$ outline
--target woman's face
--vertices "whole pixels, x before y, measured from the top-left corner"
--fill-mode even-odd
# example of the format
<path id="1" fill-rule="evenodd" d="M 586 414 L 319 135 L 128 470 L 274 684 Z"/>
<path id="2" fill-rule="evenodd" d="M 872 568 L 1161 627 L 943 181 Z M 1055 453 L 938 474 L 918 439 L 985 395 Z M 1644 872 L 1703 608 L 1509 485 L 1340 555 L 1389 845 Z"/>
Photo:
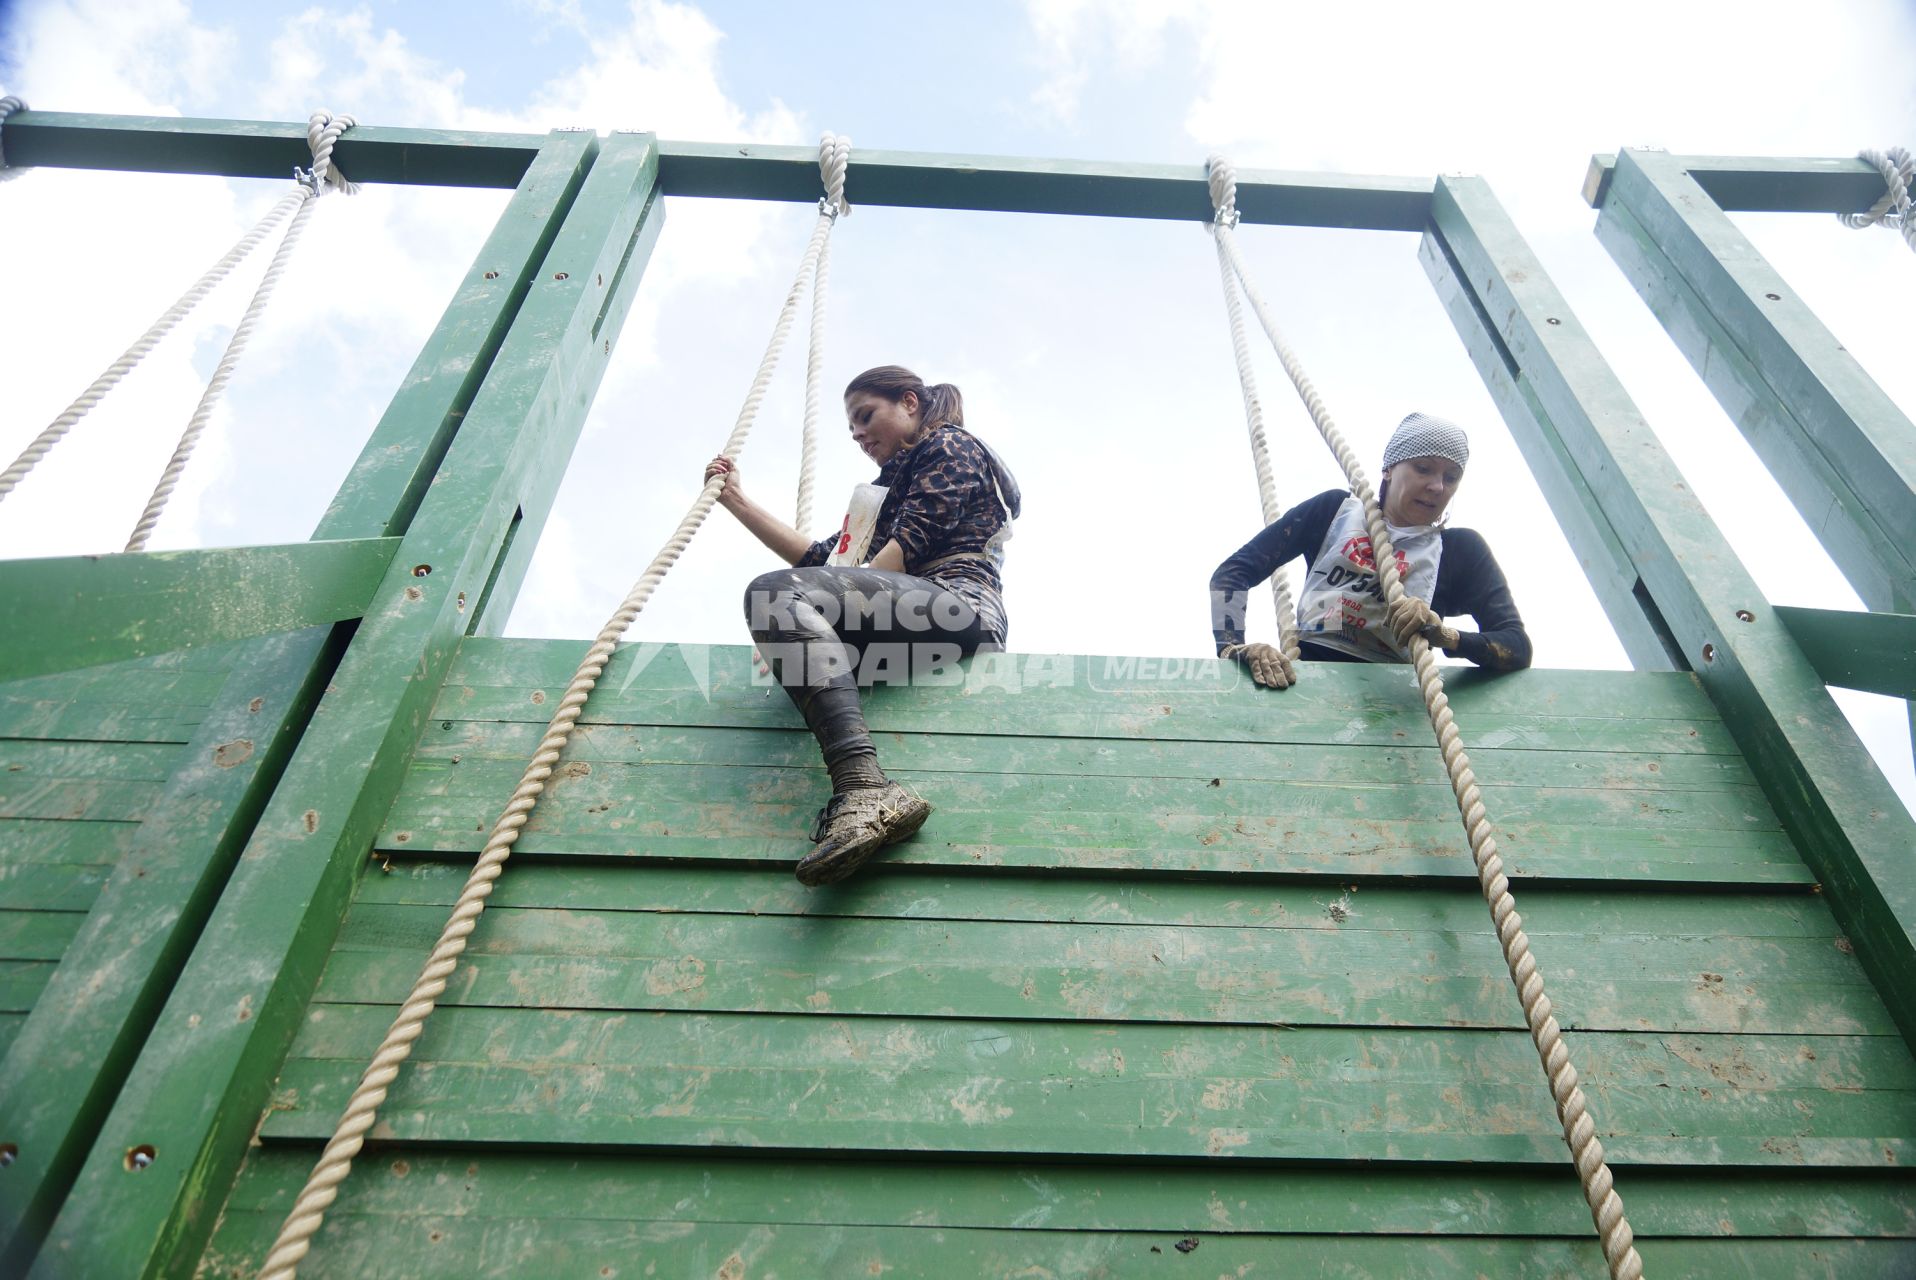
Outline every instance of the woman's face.
<path id="1" fill-rule="evenodd" d="M 919 399 L 913 392 L 906 392 L 897 402 L 871 392 L 860 391 L 848 395 L 845 401 L 848 423 L 854 443 L 880 466 L 916 440 L 922 421 Z"/>
<path id="2" fill-rule="evenodd" d="M 1455 462 L 1442 457 L 1426 456 L 1400 461 L 1384 474 L 1389 483 L 1384 503 L 1384 513 L 1387 520 L 1399 526 L 1431 525 L 1441 518 L 1462 479 L 1463 469 Z"/>

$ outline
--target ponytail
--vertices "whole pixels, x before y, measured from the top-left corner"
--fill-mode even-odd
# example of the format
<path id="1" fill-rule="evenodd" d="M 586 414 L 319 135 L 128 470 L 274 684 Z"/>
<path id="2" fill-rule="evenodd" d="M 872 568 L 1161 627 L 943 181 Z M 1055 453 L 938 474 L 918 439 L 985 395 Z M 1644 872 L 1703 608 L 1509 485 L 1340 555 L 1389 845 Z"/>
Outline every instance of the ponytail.
<path id="1" fill-rule="evenodd" d="M 887 365 L 869 369 L 856 376 L 845 389 L 846 398 L 859 393 L 875 394 L 897 404 L 908 392 L 918 399 L 923 427 L 927 433 L 941 425 L 964 426 L 962 393 L 955 385 L 944 383 L 928 386 L 917 374 L 901 366 Z"/>

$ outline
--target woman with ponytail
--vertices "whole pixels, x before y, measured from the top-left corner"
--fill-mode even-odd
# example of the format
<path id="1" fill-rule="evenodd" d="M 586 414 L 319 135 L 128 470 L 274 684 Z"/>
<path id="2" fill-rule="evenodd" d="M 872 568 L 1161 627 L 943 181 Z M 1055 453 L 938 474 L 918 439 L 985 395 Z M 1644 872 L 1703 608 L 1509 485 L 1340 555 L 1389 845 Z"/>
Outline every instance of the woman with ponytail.
<path id="1" fill-rule="evenodd" d="M 964 428 L 962 395 L 950 384 L 929 385 L 901 366 L 882 366 L 860 373 L 846 389 L 844 400 L 852 440 L 880 469 L 874 486 L 859 486 L 877 513 L 850 511 L 839 533 L 814 542 L 746 497 L 735 463 L 715 458 L 704 474 L 728 477 L 719 502 L 767 547 L 794 567 L 755 578 L 745 596 L 748 625 L 755 642 L 817 739 L 832 780 L 832 794 L 810 833 L 816 847 L 797 865 L 797 878 L 808 886 L 829 883 L 849 875 L 878 851 L 915 833 L 932 811 L 928 802 L 882 772 L 863 716 L 858 688 L 881 680 L 898 681 L 947 666 L 965 653 L 1003 647 L 1007 630 L 1000 574 L 1003 546 L 1021 504 L 1015 479 L 991 450 Z"/>

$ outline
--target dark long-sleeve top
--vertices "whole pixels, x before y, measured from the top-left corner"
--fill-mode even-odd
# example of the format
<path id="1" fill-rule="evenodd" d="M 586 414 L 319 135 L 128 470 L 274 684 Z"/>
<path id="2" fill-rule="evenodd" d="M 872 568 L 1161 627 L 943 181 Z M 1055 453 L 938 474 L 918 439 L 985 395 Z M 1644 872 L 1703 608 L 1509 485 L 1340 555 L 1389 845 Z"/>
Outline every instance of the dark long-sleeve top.
<path id="1" fill-rule="evenodd" d="M 903 551 L 906 572 L 926 579 L 960 595 L 976 609 L 987 630 L 1002 644 L 1008 628 L 998 564 L 1002 539 L 993 540 L 1015 515 L 1019 498 L 1015 482 L 984 443 L 960 427 L 946 423 L 886 462 L 873 482 L 888 488 L 874 527 L 867 560 L 894 539 Z M 798 567 L 825 565 L 839 536 L 835 534 L 812 544 L 796 563 Z M 1000 494 L 1015 507 L 1009 516 Z"/>
<path id="2" fill-rule="evenodd" d="M 1431 606 L 1442 617 L 1470 615 L 1479 630 L 1460 633 L 1459 655 L 1480 666 L 1495 670 L 1517 670 L 1531 665 L 1532 646 L 1504 576 L 1483 537 L 1471 529 L 1446 528 L 1441 531 L 1442 548 Z M 1210 582 L 1213 605 L 1213 630 L 1220 653 L 1226 645 L 1243 643 L 1249 590 L 1268 579 L 1278 568 L 1301 555 L 1309 564 L 1319 556 L 1336 514 L 1349 493 L 1331 489 L 1292 508 L 1219 565 Z M 1301 647 L 1306 658 L 1351 662 L 1352 657 L 1305 641 Z"/>

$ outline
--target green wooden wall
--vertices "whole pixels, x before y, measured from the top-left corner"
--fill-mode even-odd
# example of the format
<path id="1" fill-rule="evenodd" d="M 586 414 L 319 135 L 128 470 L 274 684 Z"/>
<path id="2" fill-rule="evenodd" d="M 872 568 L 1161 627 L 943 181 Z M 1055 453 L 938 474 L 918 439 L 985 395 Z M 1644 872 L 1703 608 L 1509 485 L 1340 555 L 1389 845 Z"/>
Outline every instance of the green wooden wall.
<path id="1" fill-rule="evenodd" d="M 827 780 L 783 692 L 752 682 L 744 649 L 626 649 L 614 663 L 354 1174 L 303 1276 L 1135 1275 L 1157 1266 L 1206 1275 L 1589 1275 L 1602 1261 L 1492 936 L 1417 696 L 1399 670 L 1314 666 L 1289 694 L 1228 686 L 1235 669 L 1204 660 L 1165 680 L 1102 658 L 1018 656 L 952 687 L 881 691 L 869 701 L 883 759 L 940 806 L 921 836 L 843 887 L 806 891 L 789 874 Z M 1688 674 L 1531 672 L 1495 680 L 1460 672 L 1452 691 L 1516 878 L 1520 904 L 1653 1275 L 1896 1276 L 1916 1268 L 1916 1063 L 1704 694 Z M 358 886 L 199 1275 L 250 1275 L 419 965 L 578 655 L 576 642 L 466 641 Z"/>

